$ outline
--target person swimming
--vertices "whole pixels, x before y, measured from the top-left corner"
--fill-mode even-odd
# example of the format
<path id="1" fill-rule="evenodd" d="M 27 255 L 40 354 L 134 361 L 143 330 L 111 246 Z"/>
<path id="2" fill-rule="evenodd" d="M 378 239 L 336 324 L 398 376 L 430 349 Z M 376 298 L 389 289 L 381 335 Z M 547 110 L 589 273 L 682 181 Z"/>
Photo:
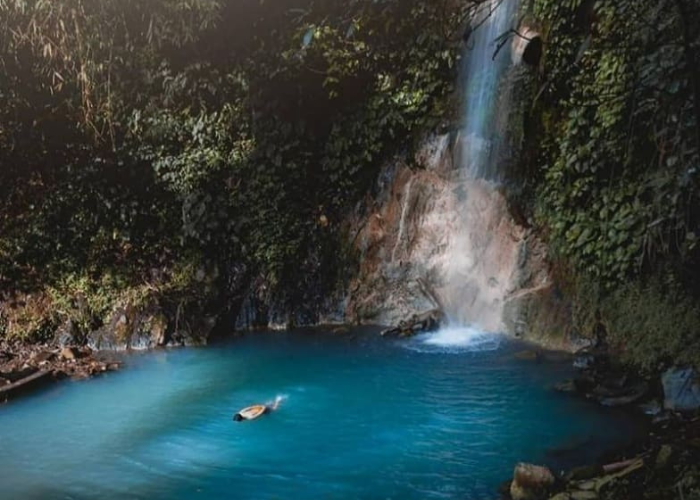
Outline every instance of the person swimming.
<path id="1" fill-rule="evenodd" d="M 246 420 L 253 420 L 263 415 L 268 414 L 273 411 L 277 410 L 282 400 L 282 396 L 277 396 L 273 402 L 262 405 L 256 405 L 245 408 L 234 414 L 233 421 L 240 422 Z"/>

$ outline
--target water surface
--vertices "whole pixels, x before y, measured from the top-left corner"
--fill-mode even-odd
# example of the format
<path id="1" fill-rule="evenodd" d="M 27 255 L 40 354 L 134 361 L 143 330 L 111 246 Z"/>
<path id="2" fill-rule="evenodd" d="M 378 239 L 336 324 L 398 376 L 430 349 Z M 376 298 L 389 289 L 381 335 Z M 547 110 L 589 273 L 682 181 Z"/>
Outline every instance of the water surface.
<path id="1" fill-rule="evenodd" d="M 403 342 L 378 339 L 375 332 L 358 331 L 345 335 L 305 332 L 254 334 L 219 347 L 154 352 L 128 357 L 126 369 L 92 381 L 59 383 L 35 395 L 0 408 L 0 498 L 17 499 L 355 499 L 493 499 L 498 485 L 511 474 L 514 463 L 523 460 L 547 463 L 556 468 L 591 458 L 602 446 L 627 434 L 633 422 L 625 415 L 601 412 L 596 406 L 552 392 L 552 384 L 568 375 L 568 364 L 534 364 L 512 358 L 513 347 L 492 336 L 479 336 L 468 329 Z M 255 422 L 233 423 L 230 416 L 241 407 L 274 399 L 277 394 L 286 396 L 278 411 Z M 567 453 L 565 448 L 586 442 L 590 457 Z"/>

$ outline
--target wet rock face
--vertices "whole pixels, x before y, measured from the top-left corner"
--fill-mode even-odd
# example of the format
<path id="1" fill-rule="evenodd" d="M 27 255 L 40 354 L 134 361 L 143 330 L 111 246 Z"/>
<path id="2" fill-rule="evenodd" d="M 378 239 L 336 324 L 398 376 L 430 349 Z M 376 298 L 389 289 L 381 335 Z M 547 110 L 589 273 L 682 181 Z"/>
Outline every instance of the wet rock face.
<path id="1" fill-rule="evenodd" d="M 416 335 L 420 333 L 428 333 L 438 331 L 444 321 L 444 315 L 441 309 L 434 309 L 423 313 L 414 315 L 403 321 L 399 322 L 398 326 L 380 332 L 382 336 L 397 337 L 408 337 Z"/>
<path id="2" fill-rule="evenodd" d="M 416 313 L 433 309 L 436 305 L 424 292 L 419 283 L 423 280 L 439 297 L 440 305 L 449 321 L 475 324 L 487 331 L 508 331 L 515 334 L 519 305 L 529 294 L 548 286 L 549 276 L 545 247 L 527 230 L 515 221 L 504 193 L 496 185 L 486 181 L 470 179 L 454 168 L 455 142 L 448 135 L 429 138 L 414 159 L 417 169 L 400 160 L 386 166 L 380 177 L 376 194 L 363 213 L 356 216 L 350 234 L 355 235 L 353 243 L 359 255 L 360 269 L 349 290 L 346 311 L 347 318 L 356 322 L 394 325 Z M 506 307 L 515 321 L 503 321 Z"/>
<path id="3" fill-rule="evenodd" d="M 533 26 L 521 25 L 517 33 L 513 38 L 511 50 L 512 58 L 514 64 L 526 64 L 530 66 L 538 66 L 542 57 L 544 49 L 542 37 Z"/>
<path id="4" fill-rule="evenodd" d="M 168 321 L 164 314 L 157 310 L 147 310 L 143 311 L 128 307 L 118 307 L 107 324 L 87 335 L 87 345 L 94 350 L 105 350 L 122 351 L 131 349 L 136 350 L 143 350 L 166 345 L 168 338 L 167 332 L 168 326 Z"/>
<path id="5" fill-rule="evenodd" d="M 695 411 L 700 409 L 700 378 L 697 373 L 691 368 L 676 368 L 666 371 L 662 376 L 662 381 L 665 399 L 664 405 L 666 409 L 676 411 Z"/>

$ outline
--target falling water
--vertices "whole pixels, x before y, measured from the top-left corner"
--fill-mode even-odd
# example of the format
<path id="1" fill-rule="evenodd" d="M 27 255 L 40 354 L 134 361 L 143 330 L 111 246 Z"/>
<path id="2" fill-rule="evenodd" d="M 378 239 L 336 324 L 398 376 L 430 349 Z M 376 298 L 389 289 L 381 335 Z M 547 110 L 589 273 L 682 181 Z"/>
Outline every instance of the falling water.
<path id="1" fill-rule="evenodd" d="M 505 77 L 512 64 L 511 51 L 512 31 L 516 24 L 519 0 L 489 0 L 479 6 L 473 18 L 465 50 L 463 73 L 464 102 L 462 127 L 459 144 L 458 196 L 454 207 L 459 215 L 459 224 L 454 228 L 445 266 L 447 281 L 445 289 L 447 312 L 453 323 L 464 325 L 474 325 L 489 331 L 501 331 L 504 302 L 517 285 L 519 238 L 509 213 L 506 201 L 497 184 L 501 179 L 499 162 L 508 132 L 497 125 L 509 115 L 510 93 Z"/>
<path id="2" fill-rule="evenodd" d="M 516 87 L 528 72 L 522 52 L 530 40 L 516 33 L 520 28 L 520 0 L 484 0 L 478 7 L 472 19 L 465 48 L 460 86 L 463 90 L 460 130 L 456 138 L 441 136 L 430 138 L 415 158 L 426 168 L 415 170 L 399 165 L 390 175 L 393 180 L 383 188 L 384 200 L 358 230 L 358 246 L 364 253 L 360 284 L 352 291 L 351 312 L 371 313 L 372 321 L 392 325 L 416 312 L 440 305 L 447 317 L 451 329 L 439 333 L 434 340 L 424 339 L 426 343 L 439 341 L 439 347 L 461 349 L 479 341 L 483 332 L 505 332 L 512 327 L 522 290 L 531 290 L 548 283 L 549 274 L 541 253 L 535 252 L 537 240 L 514 220 L 503 188 L 507 181 L 506 168 L 517 155 L 517 134 L 513 133 Z M 416 283 L 428 283 L 434 293 L 430 300 Z"/>
<path id="3" fill-rule="evenodd" d="M 510 49 L 511 30 L 515 23 L 519 0 L 490 0 L 480 5 L 474 17 L 464 59 L 464 107 L 463 140 L 461 167 L 471 179 L 499 179 L 498 166 L 494 160 L 502 139 L 496 126 L 497 121 L 496 112 L 507 112 L 508 90 L 501 85 L 504 76 L 511 62 Z"/>

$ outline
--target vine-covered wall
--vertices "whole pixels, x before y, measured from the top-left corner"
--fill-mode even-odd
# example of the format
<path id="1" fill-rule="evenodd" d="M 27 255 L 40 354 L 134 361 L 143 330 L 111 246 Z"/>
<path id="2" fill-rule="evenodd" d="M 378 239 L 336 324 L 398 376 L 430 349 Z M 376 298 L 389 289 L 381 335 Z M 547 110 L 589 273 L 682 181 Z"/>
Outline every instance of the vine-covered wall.
<path id="1" fill-rule="evenodd" d="M 536 144 L 537 154 L 529 157 L 530 190 L 536 220 L 546 233 L 575 299 L 575 325 L 588 334 L 601 329 L 636 362 L 648 368 L 676 359 L 700 361 L 698 300 L 700 271 L 700 182 L 700 117 L 698 58 L 700 35 L 700 10 L 697 3 L 686 0 L 534 0 L 531 12 L 546 37 L 546 49 L 532 111 L 534 118 L 529 145 Z"/>

